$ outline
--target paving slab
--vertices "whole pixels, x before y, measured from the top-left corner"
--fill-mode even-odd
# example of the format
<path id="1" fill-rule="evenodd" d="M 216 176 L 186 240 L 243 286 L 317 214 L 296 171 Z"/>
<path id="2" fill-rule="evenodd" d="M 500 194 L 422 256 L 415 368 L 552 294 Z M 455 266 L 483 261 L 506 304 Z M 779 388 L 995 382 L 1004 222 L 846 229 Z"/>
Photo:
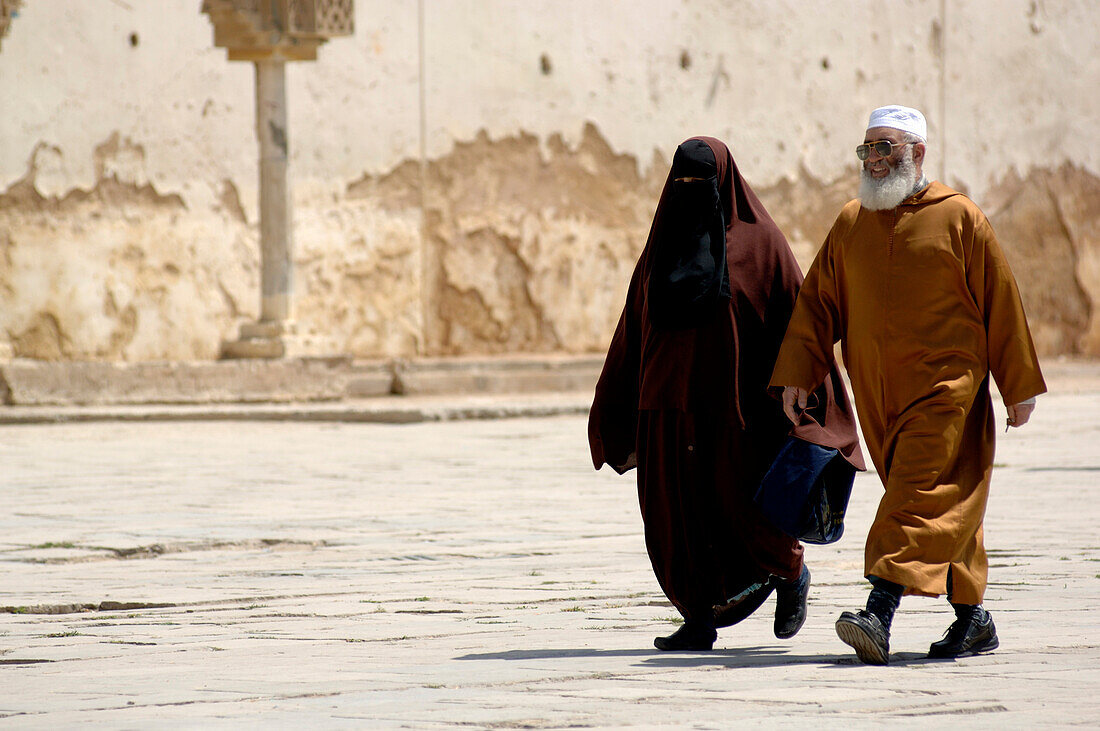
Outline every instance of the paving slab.
<path id="1" fill-rule="evenodd" d="M 770 632 L 774 599 L 741 625 L 721 631 L 713 653 L 660 653 L 651 639 L 674 629 L 675 612 L 658 589 L 645 552 L 633 478 L 590 468 L 579 395 L 545 396 L 571 408 L 529 417 L 515 400 L 487 400 L 515 418 L 377 423 L 348 420 L 115 420 L 0 425 L 0 566 L 0 728 L 102 727 L 541 728 L 653 728 L 955 726 L 970 728 L 1095 727 L 1100 721 L 1100 506 L 1100 379 L 1088 370 L 1053 382 L 1030 424 L 1000 438 L 986 529 L 991 565 L 987 604 L 998 624 L 1002 647 L 988 656 L 933 662 L 923 656 L 953 618 L 945 601 L 906 597 L 895 621 L 893 665 L 863 667 L 832 630 L 838 612 L 863 604 L 862 543 L 882 489 L 874 473 L 858 476 L 844 538 L 836 544 L 806 548 L 814 580 L 807 624 L 793 640 L 779 641 Z"/>

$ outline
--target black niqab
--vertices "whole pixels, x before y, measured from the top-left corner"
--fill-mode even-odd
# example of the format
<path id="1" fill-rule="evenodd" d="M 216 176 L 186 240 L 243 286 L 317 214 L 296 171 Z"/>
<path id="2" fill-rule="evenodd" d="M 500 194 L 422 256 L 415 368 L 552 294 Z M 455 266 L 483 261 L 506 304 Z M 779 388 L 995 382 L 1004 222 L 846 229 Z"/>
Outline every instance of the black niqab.
<path id="1" fill-rule="evenodd" d="M 670 329 L 691 328 L 709 320 L 719 309 L 719 304 L 730 298 L 726 251 L 726 212 L 720 199 L 715 155 L 711 148 L 702 139 L 690 139 L 679 146 L 675 153 L 666 189 L 668 209 L 657 214 L 660 225 L 653 238 L 653 262 L 648 281 L 648 311 L 655 326 Z"/>

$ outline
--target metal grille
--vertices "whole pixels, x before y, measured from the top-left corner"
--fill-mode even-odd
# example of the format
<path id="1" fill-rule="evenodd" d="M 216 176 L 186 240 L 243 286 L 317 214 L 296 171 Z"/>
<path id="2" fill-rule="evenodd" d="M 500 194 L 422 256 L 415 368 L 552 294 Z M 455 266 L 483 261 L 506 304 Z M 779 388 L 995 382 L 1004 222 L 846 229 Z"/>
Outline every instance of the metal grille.
<path id="1" fill-rule="evenodd" d="M 350 35 L 353 31 L 353 19 L 354 13 L 353 0 L 285 0 L 289 32 L 293 34 L 315 35 L 328 37 L 342 35 Z"/>
<path id="2" fill-rule="evenodd" d="M 318 47 L 330 37 L 353 34 L 354 0 L 203 0 L 202 10 L 209 14 L 214 26 L 214 41 L 216 46 L 223 47 L 229 51 L 229 59 L 254 61 L 277 56 L 285 60 L 315 60 Z"/>
<path id="3" fill-rule="evenodd" d="M 353 0 L 317 0 L 317 21 L 318 31 L 330 35 L 351 35 L 354 30 L 354 5 Z"/>

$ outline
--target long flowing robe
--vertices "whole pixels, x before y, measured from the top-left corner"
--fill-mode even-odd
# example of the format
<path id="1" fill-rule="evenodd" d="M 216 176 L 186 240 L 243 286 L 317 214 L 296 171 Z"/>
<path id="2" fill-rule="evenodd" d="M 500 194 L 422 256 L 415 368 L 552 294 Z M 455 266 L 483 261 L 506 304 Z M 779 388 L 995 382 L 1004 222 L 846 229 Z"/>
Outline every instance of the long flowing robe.
<path id="1" fill-rule="evenodd" d="M 791 580 L 801 575 L 803 547 L 763 518 L 751 497 L 791 429 L 777 402 L 766 393 L 767 382 L 801 281 L 801 272 L 783 235 L 739 173 L 726 145 L 712 138 L 702 138 L 714 153 L 726 226 L 726 252 L 730 297 L 719 301 L 713 317 L 693 328 L 669 329 L 653 324 L 647 296 L 655 244 L 675 232 L 667 231 L 667 205 L 672 177 L 666 182 L 645 249 L 639 258 L 596 390 L 589 420 L 589 440 L 594 467 L 607 464 L 624 473 L 636 456 L 638 490 L 647 547 L 656 576 L 667 597 L 686 619 L 711 622 L 714 608 L 772 574 Z M 820 403 L 793 432 L 808 441 L 838 449 L 857 469 L 863 469 L 854 418 L 842 380 L 834 369 L 816 391 Z"/>
<path id="2" fill-rule="evenodd" d="M 983 525 L 994 455 L 995 427 L 988 382 L 991 371 L 1006 404 L 1017 404 L 1046 390 L 1015 281 L 988 220 L 972 200 L 935 181 L 892 210 L 869 211 L 855 199 L 844 207 L 808 272 L 772 375 L 771 385 L 813 388 L 825 377 L 835 341 L 840 340 L 866 445 L 886 490 L 865 543 L 865 573 L 905 586 L 910 594 L 936 596 L 947 594 L 954 603 L 979 604 L 985 592 L 988 564 L 983 542 Z"/>

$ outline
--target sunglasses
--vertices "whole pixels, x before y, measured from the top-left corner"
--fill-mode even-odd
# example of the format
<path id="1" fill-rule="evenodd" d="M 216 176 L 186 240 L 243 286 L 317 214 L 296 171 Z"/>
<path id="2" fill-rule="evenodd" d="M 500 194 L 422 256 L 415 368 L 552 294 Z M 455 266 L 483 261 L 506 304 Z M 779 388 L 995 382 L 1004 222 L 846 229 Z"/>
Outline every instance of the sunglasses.
<path id="1" fill-rule="evenodd" d="M 912 142 L 898 143 L 893 143 L 887 139 L 873 142 L 861 144 L 856 147 L 856 155 L 859 160 L 864 161 L 868 158 L 872 149 L 881 157 L 890 157 L 893 152 L 895 147 L 900 148 L 913 143 Z"/>

